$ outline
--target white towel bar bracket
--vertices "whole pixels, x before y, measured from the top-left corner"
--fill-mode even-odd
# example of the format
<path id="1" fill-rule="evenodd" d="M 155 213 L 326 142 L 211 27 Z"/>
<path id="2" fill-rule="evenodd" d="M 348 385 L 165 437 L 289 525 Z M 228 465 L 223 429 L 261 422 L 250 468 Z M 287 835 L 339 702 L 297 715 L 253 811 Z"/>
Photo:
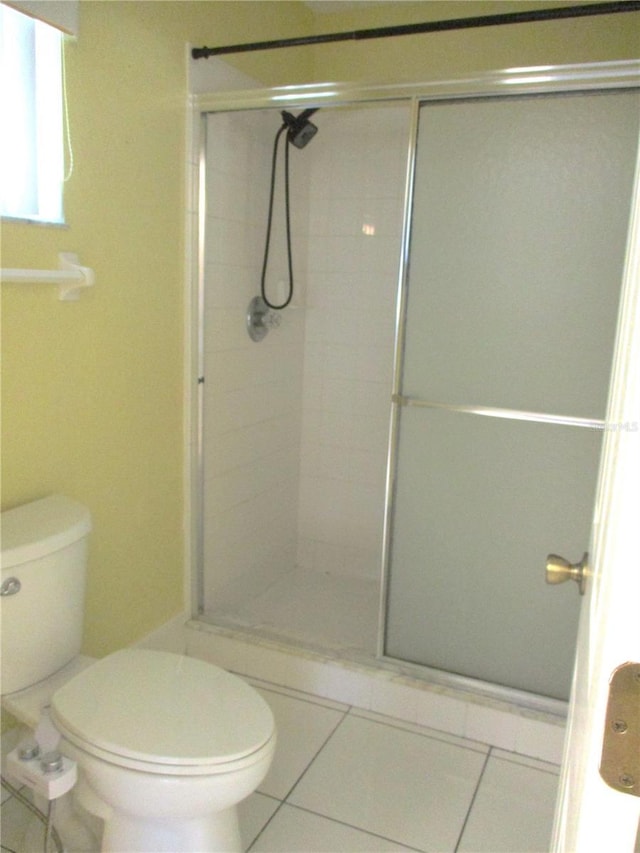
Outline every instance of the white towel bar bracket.
<path id="1" fill-rule="evenodd" d="M 80 265 L 78 257 L 75 253 L 59 253 L 59 270 L 2 269 L 0 273 L 3 283 L 57 284 L 60 301 L 77 301 L 83 288 L 93 286 L 96 278 L 91 268 Z"/>

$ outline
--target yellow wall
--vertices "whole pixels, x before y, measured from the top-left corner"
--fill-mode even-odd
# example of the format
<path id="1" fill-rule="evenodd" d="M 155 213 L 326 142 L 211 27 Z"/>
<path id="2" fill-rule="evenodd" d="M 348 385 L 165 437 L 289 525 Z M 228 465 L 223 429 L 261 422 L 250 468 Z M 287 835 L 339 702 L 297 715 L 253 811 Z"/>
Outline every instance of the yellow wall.
<path id="1" fill-rule="evenodd" d="M 76 303 L 58 303 L 53 288 L 3 285 L 3 508 L 59 491 L 86 503 L 93 513 L 85 651 L 99 656 L 136 639 L 179 612 L 183 603 L 183 255 L 184 126 L 186 82 L 185 42 L 213 45 L 459 15 L 460 7 L 475 14 L 524 3 L 395 3 L 316 17 L 300 2 L 167 2 L 81 2 L 79 41 L 67 47 L 69 100 L 76 168 L 65 194 L 67 229 L 4 223 L 2 235 L 3 267 L 56 267 L 58 251 L 73 251 L 96 272 L 96 286 Z M 620 15 L 587 21 L 335 45 L 245 55 L 232 61 L 242 70 L 269 85 L 332 79 L 402 80 L 503 66 L 639 56 L 638 15 Z"/>
<path id="2" fill-rule="evenodd" d="M 633 59 L 640 58 L 640 13 L 619 13 L 605 16 L 493 27 L 323 45 L 314 48 L 315 57 L 314 72 L 318 79 L 335 81 L 367 79 L 376 82 L 424 81 L 472 72 L 512 67 Z M 316 19 L 316 32 L 335 32 L 399 24 L 575 5 L 569 2 L 537 2 L 533 0 L 503 0 L 496 2 L 453 0 L 426 2 L 403 2 L 357 7 L 349 4 L 349 11 L 320 15 Z"/>
<path id="3" fill-rule="evenodd" d="M 65 192 L 66 229 L 3 222 L 2 267 L 56 268 L 58 251 L 71 251 L 96 272 L 96 286 L 76 303 L 59 302 L 52 286 L 3 285 L 3 509 L 58 491 L 85 503 L 93 513 L 94 527 L 90 548 L 85 652 L 99 656 L 135 640 L 177 613 L 183 605 L 183 354 L 184 154 L 186 75 L 186 42 L 214 43 L 297 34 L 311 19 L 305 7 L 289 3 L 81 2 L 79 40 L 67 47 L 68 88 L 75 168 Z M 246 64 L 245 70 L 275 84 L 263 53 Z"/>

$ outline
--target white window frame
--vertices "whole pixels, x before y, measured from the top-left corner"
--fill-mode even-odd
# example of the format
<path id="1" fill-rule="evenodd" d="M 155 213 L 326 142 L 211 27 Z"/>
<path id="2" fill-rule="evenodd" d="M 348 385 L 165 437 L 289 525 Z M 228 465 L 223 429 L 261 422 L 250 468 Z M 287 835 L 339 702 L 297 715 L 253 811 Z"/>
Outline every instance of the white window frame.
<path id="1" fill-rule="evenodd" d="M 0 136 L 0 211 L 3 219 L 18 220 L 41 223 L 64 224 L 63 199 L 64 163 L 62 45 L 62 32 L 1 3 L 0 8 L 2 67 L 2 80 L 0 110 L 4 131 Z"/>

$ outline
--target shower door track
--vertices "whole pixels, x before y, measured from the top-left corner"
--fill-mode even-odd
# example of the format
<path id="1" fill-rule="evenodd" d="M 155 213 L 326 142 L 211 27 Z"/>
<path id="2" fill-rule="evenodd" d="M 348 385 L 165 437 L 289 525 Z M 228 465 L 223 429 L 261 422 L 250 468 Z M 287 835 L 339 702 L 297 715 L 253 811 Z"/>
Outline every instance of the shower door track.
<path id="1" fill-rule="evenodd" d="M 196 195 L 199 225 L 193 232 L 192 255 L 196 260 L 197 272 L 194 276 L 194 302 L 198 303 L 193 338 L 197 351 L 197 391 L 193 402 L 194 443 L 196 450 L 191 487 L 192 501 L 198 517 L 192 528 L 193 543 L 190 551 L 195 564 L 192 579 L 194 619 L 204 614 L 203 515 L 204 464 L 203 459 L 204 388 L 203 363 L 203 319 L 202 305 L 204 282 L 203 226 L 206 213 L 204 191 L 206 115 L 213 112 L 236 112 L 248 110 L 339 106 L 402 101 L 412 103 L 410 132 L 408 141 L 403 222 L 397 289 L 394 359 L 385 495 L 377 658 L 383 665 L 400 667 L 445 687 L 486 696 L 525 708 L 554 714 L 567 713 L 565 702 L 396 659 L 384 653 L 392 507 L 397 457 L 398 413 L 403 406 L 427 406 L 433 408 L 452 408 L 436 402 L 407 397 L 400 394 L 400 376 L 404 343 L 404 318 L 406 301 L 413 177 L 417 147 L 418 112 L 421 103 L 446 100 L 513 97 L 518 96 L 640 89 L 640 60 L 573 65 L 512 68 L 451 79 L 404 84 L 368 85 L 353 83 L 327 83 L 199 94 L 190 96 L 192 115 L 200 120 L 200 135 L 194 134 L 194 160 L 199 163 Z M 456 410 L 478 415 L 555 423 L 604 430 L 608 427 L 603 421 L 477 406 L 459 406 Z"/>
<path id="2" fill-rule="evenodd" d="M 194 111 L 202 116 L 210 112 L 232 112 L 252 109 L 343 106 L 383 101 L 429 101 L 458 98 L 500 97 L 529 94 L 545 94 L 633 88 L 640 86 L 640 60 L 624 60 L 622 61 L 534 67 L 516 67 L 441 80 L 422 81 L 414 83 L 369 85 L 360 83 L 319 83 L 270 88 L 203 93 L 190 96 L 190 103 Z M 196 163 L 200 155 L 200 144 L 196 140 Z"/>
<path id="3" fill-rule="evenodd" d="M 539 412 L 480 406 L 448 404 L 393 393 L 391 401 L 399 406 L 437 409 L 451 412 L 462 413 L 512 420 L 580 427 L 593 429 L 604 430 L 606 425 L 604 420 L 548 414 Z"/>

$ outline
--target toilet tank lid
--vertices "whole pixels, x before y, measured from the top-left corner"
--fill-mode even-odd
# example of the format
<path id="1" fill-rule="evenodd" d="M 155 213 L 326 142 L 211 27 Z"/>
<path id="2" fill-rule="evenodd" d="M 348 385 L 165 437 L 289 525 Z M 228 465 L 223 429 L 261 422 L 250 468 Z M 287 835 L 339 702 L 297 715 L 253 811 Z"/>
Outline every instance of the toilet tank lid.
<path id="1" fill-rule="evenodd" d="M 14 568 L 25 563 L 55 552 L 77 541 L 88 534 L 91 529 L 91 517 L 88 509 L 83 505 L 61 495 L 52 495 L 1 513 L 1 566 L 3 570 Z"/>

